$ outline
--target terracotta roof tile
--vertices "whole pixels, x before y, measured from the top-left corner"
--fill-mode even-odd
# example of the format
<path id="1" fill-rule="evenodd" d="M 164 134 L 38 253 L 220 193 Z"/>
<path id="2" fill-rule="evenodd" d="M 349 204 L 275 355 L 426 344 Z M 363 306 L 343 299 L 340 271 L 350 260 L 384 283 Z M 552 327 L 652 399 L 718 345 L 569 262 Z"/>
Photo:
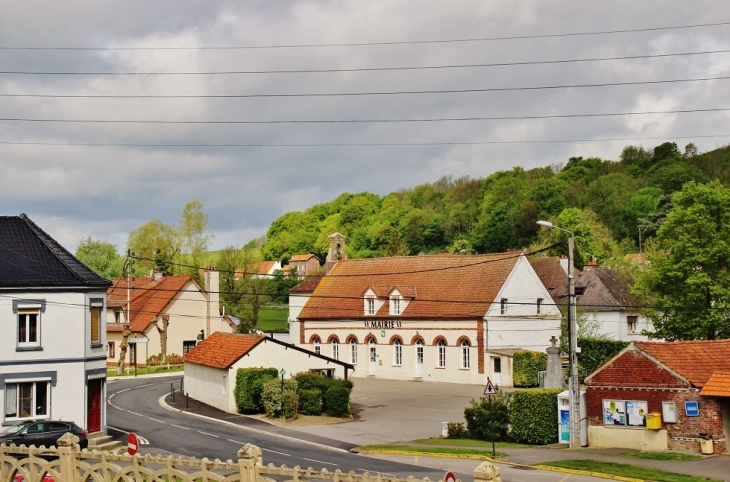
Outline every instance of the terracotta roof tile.
<path id="1" fill-rule="evenodd" d="M 691 382 L 693 386 L 700 388 L 706 384 L 714 372 L 723 371 L 730 372 L 730 340 L 718 340 L 714 341 L 657 342 L 633 342 L 635 346 Z"/>
<path id="2" fill-rule="evenodd" d="M 289 293 L 310 293 L 314 292 L 324 276 L 323 272 L 322 274 L 315 275 L 307 279 L 303 282 L 289 290 Z"/>
<path id="3" fill-rule="evenodd" d="M 730 397 L 730 372 L 717 372 L 713 373 L 700 392 L 700 395 L 707 396 Z"/>
<path id="4" fill-rule="evenodd" d="M 418 296 L 411 301 L 401 314 L 401 318 L 481 318 L 488 310 L 520 257 L 521 253 L 497 253 L 485 255 L 439 255 L 340 260 L 328 275 L 324 276 L 300 314 L 299 319 L 348 319 L 365 317 L 362 298 L 368 287 L 382 286 L 399 287 L 412 287 Z M 386 315 L 382 308 L 374 317 Z"/>
<path id="5" fill-rule="evenodd" d="M 314 254 L 308 253 L 310 254 L 301 254 L 295 255 L 290 258 L 289 262 L 297 262 L 306 261 L 312 258 L 316 258 L 319 259 Z"/>
<path id="6" fill-rule="evenodd" d="M 262 335 L 237 333 L 215 332 L 189 352 L 184 357 L 184 361 L 191 363 L 222 369 L 228 368 L 249 351 L 266 338 Z"/>

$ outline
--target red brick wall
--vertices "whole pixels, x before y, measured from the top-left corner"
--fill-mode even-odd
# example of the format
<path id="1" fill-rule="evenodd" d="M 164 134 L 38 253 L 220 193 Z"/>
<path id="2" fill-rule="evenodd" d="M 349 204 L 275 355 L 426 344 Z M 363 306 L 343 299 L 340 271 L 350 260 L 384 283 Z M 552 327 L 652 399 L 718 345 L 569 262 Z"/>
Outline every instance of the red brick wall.
<path id="1" fill-rule="evenodd" d="M 593 376 L 586 384 L 590 386 L 614 386 L 642 388 L 646 387 L 659 388 L 689 388 L 688 384 L 670 372 L 664 369 L 638 351 L 628 351 Z"/>
<path id="2" fill-rule="evenodd" d="M 477 352 L 478 356 L 478 373 L 483 374 L 484 372 L 484 350 L 485 346 L 484 339 L 484 321 L 477 321 L 477 344 L 478 348 Z"/>

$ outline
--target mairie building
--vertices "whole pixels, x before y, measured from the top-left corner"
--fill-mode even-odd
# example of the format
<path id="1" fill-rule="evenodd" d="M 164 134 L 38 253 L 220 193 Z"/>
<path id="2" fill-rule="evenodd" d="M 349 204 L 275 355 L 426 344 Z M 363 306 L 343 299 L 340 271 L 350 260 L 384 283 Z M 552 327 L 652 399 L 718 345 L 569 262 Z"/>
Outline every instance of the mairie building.
<path id="1" fill-rule="evenodd" d="M 488 378 L 499 386 L 512 386 L 512 355 L 519 350 L 546 351 L 552 337 L 560 335 L 560 311 L 523 253 L 513 252 L 478 255 L 427 255 L 360 259 L 347 259 L 344 251 L 345 239 L 340 233 L 331 235 L 326 274 L 306 281 L 290 291 L 290 342 L 326 356 L 355 365 L 352 376 L 407 380 L 484 384 Z"/>

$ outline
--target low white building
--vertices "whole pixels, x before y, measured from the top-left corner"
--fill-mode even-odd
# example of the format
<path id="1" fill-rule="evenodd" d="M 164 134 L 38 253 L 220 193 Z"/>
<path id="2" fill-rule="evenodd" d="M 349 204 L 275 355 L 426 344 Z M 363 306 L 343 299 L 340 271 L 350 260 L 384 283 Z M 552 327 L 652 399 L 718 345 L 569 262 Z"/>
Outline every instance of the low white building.
<path id="1" fill-rule="evenodd" d="M 291 340 L 299 346 L 355 365 L 354 377 L 379 377 L 392 379 L 484 384 L 488 377 L 498 385 L 512 386 L 512 354 L 519 349 L 543 351 L 550 345 L 550 337 L 560 335 L 560 312 L 524 255 L 518 252 L 477 255 L 449 255 L 415 256 L 348 260 L 344 255 L 344 241 L 342 236 L 331 238 L 330 253 L 327 260 L 328 272 L 311 292 L 294 298 L 289 318 Z M 306 301 L 301 309 L 298 301 Z"/>
<path id="2" fill-rule="evenodd" d="M 216 332 L 185 355 L 184 385 L 187 394 L 194 399 L 228 412 L 237 413 L 234 394 L 237 369 L 242 368 L 262 367 L 284 369 L 286 379 L 297 373 L 307 371 L 318 371 L 333 377 L 348 379 L 354 367 L 350 364 L 317 354 L 273 338 L 255 334 L 231 333 Z"/>
<path id="3" fill-rule="evenodd" d="M 0 340 L 0 424 L 8 425 L 23 419 L 50 418 L 72 421 L 89 432 L 104 431 L 106 424 L 106 345 L 105 318 L 106 290 L 110 283 L 85 266 L 27 217 L 27 215 L 0 217 L 0 324 L 4 328 Z"/>

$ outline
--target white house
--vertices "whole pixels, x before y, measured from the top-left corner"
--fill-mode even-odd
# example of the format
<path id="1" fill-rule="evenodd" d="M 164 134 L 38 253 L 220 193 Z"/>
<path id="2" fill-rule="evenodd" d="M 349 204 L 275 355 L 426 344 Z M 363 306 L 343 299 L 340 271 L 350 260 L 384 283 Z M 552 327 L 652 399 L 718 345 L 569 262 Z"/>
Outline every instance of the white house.
<path id="1" fill-rule="evenodd" d="M 237 413 L 234 395 L 237 369 L 241 368 L 262 367 L 273 367 L 286 372 L 285 377 L 289 378 L 294 374 L 305 371 L 321 371 L 332 377 L 348 378 L 354 367 L 350 364 L 323 356 L 273 338 L 255 334 L 231 333 L 218 332 L 213 334 L 185 356 L 185 367 L 184 384 L 187 394 L 194 399 L 228 412 Z"/>
<path id="2" fill-rule="evenodd" d="M 106 290 L 110 283 L 85 266 L 25 215 L 0 217 L 0 323 L 4 333 L 0 340 L 0 420 L 4 426 L 19 420 L 37 418 L 61 418 L 72 421 L 89 432 L 104 431 L 106 424 L 106 343 L 105 320 Z"/>
<path id="3" fill-rule="evenodd" d="M 413 380 L 484 384 L 488 377 L 501 386 L 512 386 L 512 354 L 519 349 L 543 351 L 549 346 L 551 336 L 559 336 L 561 315 L 559 309 L 523 254 L 518 252 L 477 255 L 444 255 L 396 257 L 348 260 L 344 254 L 344 236 L 332 238 L 327 263 L 328 271 L 308 297 L 302 310 L 290 310 L 290 337 L 297 345 L 356 366 L 353 376 Z"/>

